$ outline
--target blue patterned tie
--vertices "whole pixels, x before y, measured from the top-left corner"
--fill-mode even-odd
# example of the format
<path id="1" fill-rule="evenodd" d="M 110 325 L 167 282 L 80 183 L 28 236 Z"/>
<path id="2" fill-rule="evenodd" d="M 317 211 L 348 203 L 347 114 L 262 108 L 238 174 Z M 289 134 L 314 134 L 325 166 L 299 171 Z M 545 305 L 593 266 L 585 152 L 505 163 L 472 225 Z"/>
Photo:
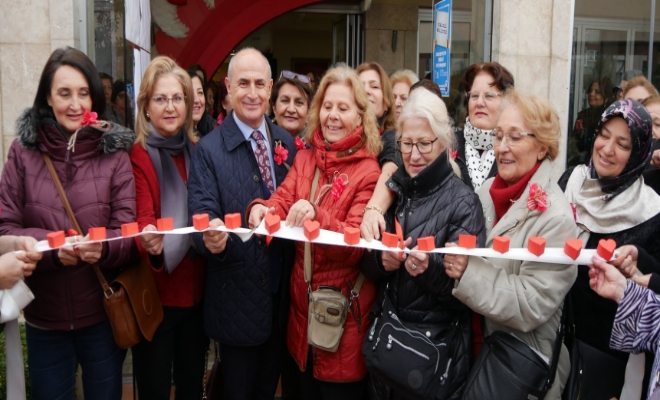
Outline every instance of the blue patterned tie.
<path id="1" fill-rule="evenodd" d="M 267 148 L 265 143 L 264 138 L 260 131 L 254 130 L 251 136 L 256 142 L 256 148 L 255 155 L 259 168 L 262 179 L 271 193 L 275 191 L 274 181 L 272 175 Z"/>

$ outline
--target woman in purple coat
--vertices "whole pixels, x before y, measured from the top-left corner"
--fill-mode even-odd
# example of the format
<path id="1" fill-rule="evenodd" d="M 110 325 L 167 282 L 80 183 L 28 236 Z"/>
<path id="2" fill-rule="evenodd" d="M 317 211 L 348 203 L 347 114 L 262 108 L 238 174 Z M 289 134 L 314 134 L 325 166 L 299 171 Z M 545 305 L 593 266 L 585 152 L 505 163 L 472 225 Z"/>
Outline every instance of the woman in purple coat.
<path id="1" fill-rule="evenodd" d="M 68 47 L 55 50 L 47 61 L 41 76 L 33 106 L 22 114 L 17 123 L 18 137 L 11 145 L 0 182 L 0 234 L 31 236 L 38 240 L 45 239 L 48 232 L 73 229 L 74 225 L 69 219 L 45 162 L 45 155 L 50 156 L 83 234 L 91 227 L 107 227 L 107 237 L 120 236 L 120 224 L 135 221 L 135 192 L 133 174 L 127 151 L 135 140 L 135 134 L 123 127 L 102 121 L 89 124 L 91 111 L 104 116 L 105 98 L 98 72 L 89 58 L 78 50 Z M 26 282 L 36 298 L 25 310 L 30 386 L 32 399 L 73 399 L 76 369 L 81 365 L 85 399 L 121 399 L 121 368 L 125 352 L 116 346 L 102 303 L 103 294 L 92 264 L 98 265 L 109 281 L 118 269 L 129 262 L 132 254 L 132 239 L 70 246 L 46 253 Z"/>

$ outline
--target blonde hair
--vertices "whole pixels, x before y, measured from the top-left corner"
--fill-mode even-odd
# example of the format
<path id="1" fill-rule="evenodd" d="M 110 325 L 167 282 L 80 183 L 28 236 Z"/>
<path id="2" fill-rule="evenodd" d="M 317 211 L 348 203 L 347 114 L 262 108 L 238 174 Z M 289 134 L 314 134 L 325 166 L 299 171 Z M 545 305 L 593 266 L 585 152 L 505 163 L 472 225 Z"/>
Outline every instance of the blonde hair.
<path id="1" fill-rule="evenodd" d="M 137 109 L 135 125 L 136 142 L 144 146 L 150 133 L 149 124 L 149 119 L 146 114 L 149 103 L 152 97 L 157 81 L 163 76 L 169 74 L 174 75 L 181 86 L 183 90 L 186 113 L 183 128 L 191 141 L 195 141 L 195 137 L 193 128 L 192 109 L 194 98 L 191 79 L 188 73 L 183 69 L 172 59 L 166 56 L 157 56 L 149 64 L 143 75 L 137 100 Z"/>
<path id="2" fill-rule="evenodd" d="M 627 81 L 626 82 L 623 88 L 623 92 L 622 93 L 624 98 L 629 91 L 634 88 L 640 86 L 647 90 L 650 96 L 655 96 L 659 94 L 658 90 L 655 87 L 652 83 L 647 80 L 644 76 L 640 75 L 633 78 Z"/>
<path id="3" fill-rule="evenodd" d="M 391 86 L 394 87 L 397 83 L 402 82 L 406 84 L 410 87 L 419 81 L 417 74 L 409 69 L 402 69 L 394 72 L 390 77 Z"/>
<path id="4" fill-rule="evenodd" d="M 416 118 L 426 120 L 431 128 L 433 133 L 445 148 L 445 153 L 455 147 L 456 139 L 454 134 L 452 121 L 448 114 L 446 106 L 443 100 L 435 94 L 424 87 L 421 87 L 416 90 L 412 91 L 400 114 L 397 124 L 396 138 L 399 140 L 403 133 L 403 125 L 408 120 Z M 461 177 L 460 169 L 456 163 L 448 156 L 448 161 L 456 175 Z"/>
<path id="5" fill-rule="evenodd" d="M 365 91 L 355 71 L 344 64 L 339 64 L 326 72 L 320 83 L 317 91 L 312 101 L 308 114 L 309 121 L 305 133 L 305 138 L 308 143 L 312 143 L 314 133 L 320 126 L 320 120 L 319 116 L 321 107 L 328 87 L 333 84 L 342 84 L 348 86 L 352 91 L 358 109 L 358 113 L 362 120 L 364 146 L 368 153 L 377 157 L 381 149 L 381 145 L 380 134 L 374 113 L 371 108 Z"/>
<path id="6" fill-rule="evenodd" d="M 513 89 L 509 89 L 505 94 L 504 100 L 502 104 L 502 109 L 513 105 L 520 113 L 523 119 L 524 124 L 534 133 L 534 138 L 541 144 L 547 147 L 547 158 L 554 160 L 557 156 L 559 152 L 559 142 L 561 134 L 560 127 L 559 118 L 555 110 L 547 101 L 536 96 L 532 96 L 524 95 Z"/>
<path id="7" fill-rule="evenodd" d="M 386 110 L 383 116 L 383 122 L 382 127 L 384 131 L 394 129 L 396 121 L 394 107 L 394 97 L 390 80 L 387 74 L 381 65 L 375 62 L 366 62 L 359 65 L 356 69 L 357 75 L 359 75 L 363 72 L 371 70 L 375 71 L 379 76 L 381 84 L 381 88 L 383 93 L 383 102 Z"/>
<path id="8" fill-rule="evenodd" d="M 659 95 L 655 94 L 657 95 L 653 95 L 647 98 L 642 101 L 642 105 L 643 105 L 646 107 L 652 104 L 659 103 L 660 103 L 660 95 Z"/>

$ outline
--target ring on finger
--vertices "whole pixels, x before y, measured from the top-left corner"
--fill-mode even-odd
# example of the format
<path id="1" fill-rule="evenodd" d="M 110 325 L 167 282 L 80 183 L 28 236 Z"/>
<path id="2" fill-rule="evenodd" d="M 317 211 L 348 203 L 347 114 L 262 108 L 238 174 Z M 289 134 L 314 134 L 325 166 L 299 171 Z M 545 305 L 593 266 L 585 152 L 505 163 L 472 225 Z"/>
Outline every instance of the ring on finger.
<path id="1" fill-rule="evenodd" d="M 413 261 L 413 263 L 411 263 L 411 269 L 414 270 L 418 267 L 416 265 Z"/>

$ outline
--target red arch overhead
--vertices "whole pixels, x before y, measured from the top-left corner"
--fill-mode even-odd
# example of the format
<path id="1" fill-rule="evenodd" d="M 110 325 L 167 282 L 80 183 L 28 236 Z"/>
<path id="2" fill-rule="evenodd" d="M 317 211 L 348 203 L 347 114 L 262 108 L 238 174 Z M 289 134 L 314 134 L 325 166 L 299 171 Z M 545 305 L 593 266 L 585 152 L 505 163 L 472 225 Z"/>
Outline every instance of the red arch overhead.
<path id="1" fill-rule="evenodd" d="M 215 0 L 215 8 L 210 10 L 206 6 L 202 0 L 188 0 L 186 5 L 177 7 L 177 14 L 179 18 L 188 28 L 188 35 L 182 39 L 175 39 L 160 31 L 155 35 L 155 45 L 159 54 L 173 57 L 182 67 L 187 67 L 193 64 L 200 64 L 207 72 L 212 73 L 235 47 L 239 43 L 248 35 L 272 19 L 295 9 L 308 5 L 322 2 L 322 0 Z"/>

